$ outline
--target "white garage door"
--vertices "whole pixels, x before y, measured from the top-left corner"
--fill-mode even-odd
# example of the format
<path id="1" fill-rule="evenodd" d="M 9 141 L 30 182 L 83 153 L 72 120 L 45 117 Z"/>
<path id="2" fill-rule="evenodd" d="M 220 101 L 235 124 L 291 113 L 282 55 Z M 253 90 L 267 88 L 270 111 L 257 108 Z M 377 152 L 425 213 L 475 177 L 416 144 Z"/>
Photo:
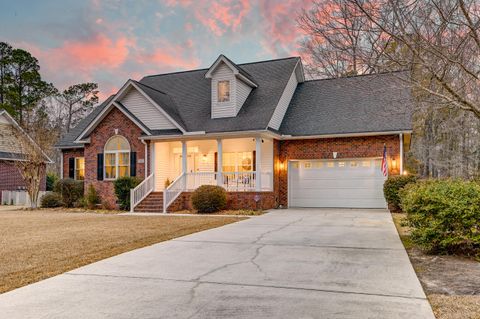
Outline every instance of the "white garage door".
<path id="1" fill-rule="evenodd" d="M 381 159 L 351 159 L 345 160 L 317 160 L 293 161 L 289 162 L 289 206 L 298 207 L 335 207 L 358 208 L 386 208 L 386 203 L 383 194 L 383 184 L 385 179 L 380 168 L 381 164 Z"/>

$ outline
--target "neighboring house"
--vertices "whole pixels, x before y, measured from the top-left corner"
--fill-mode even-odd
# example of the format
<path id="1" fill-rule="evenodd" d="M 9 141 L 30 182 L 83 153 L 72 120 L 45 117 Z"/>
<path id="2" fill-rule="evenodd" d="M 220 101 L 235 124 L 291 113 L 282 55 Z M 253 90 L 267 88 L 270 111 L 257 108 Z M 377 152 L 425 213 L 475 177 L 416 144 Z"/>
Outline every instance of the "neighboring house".
<path id="1" fill-rule="evenodd" d="M 0 204 L 4 203 L 2 199 L 2 191 L 20 191 L 25 190 L 25 183 L 18 168 L 15 164 L 15 162 L 25 160 L 25 154 L 23 154 L 22 148 L 19 146 L 18 137 L 13 134 L 13 130 L 18 130 L 21 134 L 25 134 L 13 118 L 4 110 L 0 110 Z M 46 179 L 44 174 L 41 184 L 40 190 L 45 192 L 46 186 Z M 52 161 L 45 156 L 46 161 L 45 164 Z"/>
<path id="2" fill-rule="evenodd" d="M 384 178 L 380 166 L 384 144 L 387 148 L 390 174 L 403 174 L 403 149 L 410 144 L 412 103 L 410 92 L 399 77 L 407 75 L 399 72 L 331 79 L 306 81 L 301 60 L 297 57 L 242 64 L 236 64 L 221 54 L 209 69 L 146 76 L 139 81 L 128 80 L 122 88 L 98 107 L 56 145 L 63 151 L 63 176 L 83 180 L 89 185 L 94 185 L 106 203 L 114 207 L 115 201 L 112 181 L 121 176 L 136 176 L 144 180 L 132 194 L 133 205 L 137 211 L 170 211 L 189 208 L 191 191 L 204 184 L 220 185 L 228 191 L 228 205 L 232 208 L 270 208 L 279 206 L 318 207 L 385 207 L 382 188 Z"/>

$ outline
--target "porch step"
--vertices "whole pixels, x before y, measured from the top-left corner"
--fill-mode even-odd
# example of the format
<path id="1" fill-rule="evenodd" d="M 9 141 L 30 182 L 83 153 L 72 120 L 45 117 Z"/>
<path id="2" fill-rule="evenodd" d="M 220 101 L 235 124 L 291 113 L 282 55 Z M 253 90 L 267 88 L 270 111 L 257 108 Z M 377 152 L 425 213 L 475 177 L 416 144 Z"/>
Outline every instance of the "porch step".
<path id="1" fill-rule="evenodd" d="M 163 192 L 152 192 L 138 205 L 134 208 L 135 213 L 136 212 L 154 212 L 156 213 L 163 212 Z"/>

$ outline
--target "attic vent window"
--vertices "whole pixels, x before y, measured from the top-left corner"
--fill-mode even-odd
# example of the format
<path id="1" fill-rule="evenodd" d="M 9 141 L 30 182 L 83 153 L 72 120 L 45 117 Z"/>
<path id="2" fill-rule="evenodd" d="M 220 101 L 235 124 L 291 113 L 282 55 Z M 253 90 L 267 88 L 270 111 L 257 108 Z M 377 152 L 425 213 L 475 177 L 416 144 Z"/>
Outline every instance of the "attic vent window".
<path id="1" fill-rule="evenodd" d="M 218 102 L 229 102 L 230 100 L 230 81 L 226 80 L 222 81 L 218 81 L 218 88 L 217 86 L 218 92 Z"/>

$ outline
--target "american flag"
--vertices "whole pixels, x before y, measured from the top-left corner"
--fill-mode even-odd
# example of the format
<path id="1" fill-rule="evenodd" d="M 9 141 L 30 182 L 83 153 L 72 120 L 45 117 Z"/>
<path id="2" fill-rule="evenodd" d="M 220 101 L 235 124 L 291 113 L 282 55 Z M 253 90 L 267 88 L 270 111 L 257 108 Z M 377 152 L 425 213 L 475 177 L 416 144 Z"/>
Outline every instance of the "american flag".
<path id="1" fill-rule="evenodd" d="M 382 163 L 381 167 L 383 175 L 386 176 L 388 175 L 388 170 L 387 153 L 387 149 L 385 144 L 384 143 L 383 155 L 382 159 Z"/>

